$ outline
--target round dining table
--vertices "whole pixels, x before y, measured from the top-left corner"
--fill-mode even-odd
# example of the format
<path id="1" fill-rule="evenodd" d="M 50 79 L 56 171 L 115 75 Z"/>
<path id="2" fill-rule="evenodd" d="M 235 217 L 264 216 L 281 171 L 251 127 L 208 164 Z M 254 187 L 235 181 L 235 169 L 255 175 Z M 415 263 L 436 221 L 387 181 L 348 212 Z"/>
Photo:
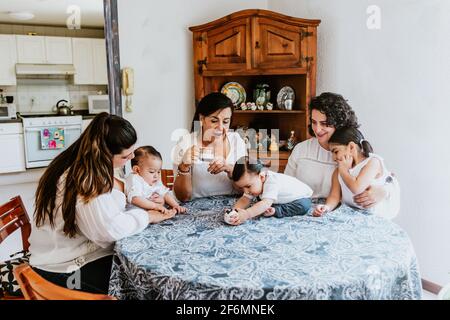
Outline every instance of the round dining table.
<path id="1" fill-rule="evenodd" d="M 157 299 L 176 300 L 181 299 L 274 300 L 297 299 L 372 299 L 421 299 L 422 291 L 420 274 L 414 249 L 406 232 L 392 221 L 342 205 L 336 210 L 321 217 L 313 217 L 310 212 L 306 215 L 281 218 L 271 217 L 261 217 L 250 220 L 238 226 L 227 225 L 223 218 L 224 209 L 232 206 L 237 198 L 224 196 L 197 199 L 184 204 L 189 211 L 185 214 L 178 214 L 173 219 L 150 225 L 142 232 L 116 242 L 109 290 L 109 294 L 121 299 Z"/>

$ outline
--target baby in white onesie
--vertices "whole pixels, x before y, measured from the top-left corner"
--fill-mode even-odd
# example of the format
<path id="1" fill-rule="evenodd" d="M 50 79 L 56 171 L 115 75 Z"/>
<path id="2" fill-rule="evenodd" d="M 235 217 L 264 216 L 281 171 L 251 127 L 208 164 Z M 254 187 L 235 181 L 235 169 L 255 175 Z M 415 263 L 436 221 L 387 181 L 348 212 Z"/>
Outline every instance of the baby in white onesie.
<path id="1" fill-rule="evenodd" d="M 150 146 L 142 146 L 134 151 L 135 156 L 131 161 L 132 171 L 126 179 L 125 186 L 125 190 L 128 202 L 134 205 L 147 210 L 155 210 L 167 214 L 185 213 L 186 209 L 178 204 L 178 203 L 171 194 L 169 189 L 163 185 L 160 179 L 162 164 L 162 158 L 160 153 L 154 148 Z M 171 207 L 171 209 L 166 209 L 165 204 Z"/>

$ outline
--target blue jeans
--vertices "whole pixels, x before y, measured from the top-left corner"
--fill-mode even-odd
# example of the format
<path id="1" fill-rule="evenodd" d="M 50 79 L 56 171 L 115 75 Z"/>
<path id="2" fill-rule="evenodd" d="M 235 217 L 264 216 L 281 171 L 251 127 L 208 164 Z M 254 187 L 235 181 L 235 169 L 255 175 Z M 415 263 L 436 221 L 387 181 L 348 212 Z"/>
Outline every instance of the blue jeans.
<path id="1" fill-rule="evenodd" d="M 275 213 L 274 215 L 279 218 L 285 217 L 289 217 L 299 215 L 304 215 L 308 212 L 311 207 L 311 199 L 309 198 L 301 198 L 303 199 L 298 199 L 293 201 L 289 203 L 281 204 L 274 204 L 271 206 L 275 209 Z"/>

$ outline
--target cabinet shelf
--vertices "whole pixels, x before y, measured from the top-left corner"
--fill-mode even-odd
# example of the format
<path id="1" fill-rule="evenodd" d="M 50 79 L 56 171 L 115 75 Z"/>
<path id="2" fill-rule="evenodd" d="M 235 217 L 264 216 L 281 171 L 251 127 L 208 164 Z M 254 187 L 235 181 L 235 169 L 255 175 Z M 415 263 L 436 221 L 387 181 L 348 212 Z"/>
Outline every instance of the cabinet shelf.
<path id="1" fill-rule="evenodd" d="M 236 114 L 303 114 L 306 112 L 303 110 L 234 110 L 233 113 Z"/>

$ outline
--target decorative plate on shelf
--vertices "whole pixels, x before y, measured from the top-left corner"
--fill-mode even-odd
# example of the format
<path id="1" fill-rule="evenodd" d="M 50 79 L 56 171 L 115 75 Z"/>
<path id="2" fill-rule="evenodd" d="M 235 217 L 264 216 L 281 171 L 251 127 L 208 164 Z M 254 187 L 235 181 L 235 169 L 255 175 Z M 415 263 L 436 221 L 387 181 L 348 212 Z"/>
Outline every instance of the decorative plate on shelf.
<path id="1" fill-rule="evenodd" d="M 235 106 L 239 106 L 241 103 L 246 101 L 246 94 L 245 90 L 242 85 L 236 82 L 228 82 L 222 87 L 221 92 L 231 99 L 233 103 Z"/>
<path id="2" fill-rule="evenodd" d="M 280 89 L 280 90 L 277 95 L 277 105 L 279 109 L 286 110 L 292 110 L 292 106 L 293 102 L 295 99 L 295 93 L 293 88 L 289 86 L 285 86 Z M 287 103 L 285 102 L 288 101 Z"/>

